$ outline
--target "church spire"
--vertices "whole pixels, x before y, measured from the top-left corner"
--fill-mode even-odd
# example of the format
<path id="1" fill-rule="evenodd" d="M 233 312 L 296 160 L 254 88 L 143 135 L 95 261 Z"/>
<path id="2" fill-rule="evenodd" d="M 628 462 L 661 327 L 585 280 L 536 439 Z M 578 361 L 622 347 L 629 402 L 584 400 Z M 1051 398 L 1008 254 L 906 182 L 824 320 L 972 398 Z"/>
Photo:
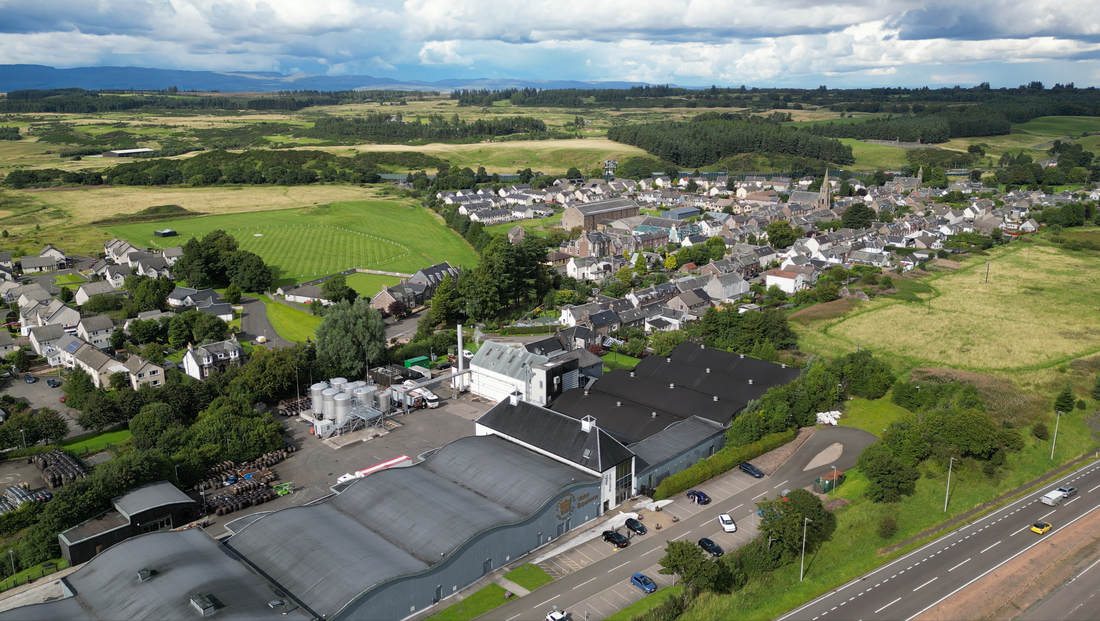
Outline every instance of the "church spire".
<path id="1" fill-rule="evenodd" d="M 828 168 L 826 168 L 824 177 L 820 189 L 817 204 L 820 209 L 829 209 L 831 206 L 831 192 L 830 194 L 831 187 L 829 183 L 829 173 Z"/>

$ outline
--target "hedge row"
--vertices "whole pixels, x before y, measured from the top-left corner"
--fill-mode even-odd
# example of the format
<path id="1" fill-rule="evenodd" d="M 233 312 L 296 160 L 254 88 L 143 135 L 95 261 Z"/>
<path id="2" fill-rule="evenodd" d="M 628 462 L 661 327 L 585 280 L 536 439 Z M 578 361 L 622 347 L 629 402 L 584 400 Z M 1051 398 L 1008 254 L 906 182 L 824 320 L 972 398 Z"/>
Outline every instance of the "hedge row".
<path id="1" fill-rule="evenodd" d="M 685 470 L 669 477 L 660 483 L 655 493 L 654 500 L 661 500 L 695 487 L 704 482 L 728 471 L 748 461 L 775 449 L 793 440 L 798 432 L 797 428 L 768 435 L 753 443 L 737 447 L 725 447 L 714 455 L 702 460 Z"/>
<path id="2" fill-rule="evenodd" d="M 559 326 L 506 326 L 499 329 L 499 336 L 533 335 L 544 334 L 552 334 Z"/>

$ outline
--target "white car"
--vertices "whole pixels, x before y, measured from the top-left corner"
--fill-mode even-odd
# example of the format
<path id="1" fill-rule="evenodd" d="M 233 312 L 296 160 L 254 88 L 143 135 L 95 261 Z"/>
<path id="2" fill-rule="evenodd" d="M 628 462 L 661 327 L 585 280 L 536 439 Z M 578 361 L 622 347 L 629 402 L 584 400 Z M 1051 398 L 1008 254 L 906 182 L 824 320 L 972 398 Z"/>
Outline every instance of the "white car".
<path id="1" fill-rule="evenodd" d="M 724 532 L 729 533 L 736 532 L 737 528 L 735 522 L 732 517 L 728 514 L 724 514 L 719 515 L 718 520 Z"/>

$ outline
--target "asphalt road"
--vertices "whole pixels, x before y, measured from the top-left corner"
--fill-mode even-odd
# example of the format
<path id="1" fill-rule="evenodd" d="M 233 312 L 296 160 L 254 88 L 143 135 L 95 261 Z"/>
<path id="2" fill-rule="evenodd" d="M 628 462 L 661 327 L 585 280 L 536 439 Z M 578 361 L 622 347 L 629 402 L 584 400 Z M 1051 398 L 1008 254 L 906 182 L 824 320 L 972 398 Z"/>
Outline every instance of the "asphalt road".
<path id="1" fill-rule="evenodd" d="M 777 621 L 833 621 L 837 619 L 884 620 L 908 620 L 922 613 L 1042 541 L 1044 536 L 1031 532 L 1030 526 L 1041 519 L 1054 525 L 1051 534 L 1100 507 L 1100 465 L 1094 462 L 988 515 L 950 533 L 781 617 Z M 1063 485 L 1078 487 L 1078 494 L 1056 506 L 1043 505 L 1039 500 L 1044 494 Z M 1088 608 L 1088 616 L 1074 618 L 1097 619 L 1096 608 Z M 1096 577 L 1088 576 L 1089 583 Z"/>
<path id="2" fill-rule="evenodd" d="M 240 303 L 243 307 L 241 330 L 241 339 L 255 342 L 256 337 L 265 336 L 267 340 L 267 347 L 270 348 L 290 346 L 294 344 L 280 337 L 266 316 L 266 308 L 263 302 L 247 296 L 241 298 Z"/>
<path id="3" fill-rule="evenodd" d="M 1091 621 L 1100 617 L 1100 584 L 1100 560 L 1099 558 L 1054 593 L 1018 618 L 1022 621 Z"/>
<path id="4" fill-rule="evenodd" d="M 589 612 L 589 621 L 597 621 L 641 598 L 641 592 L 629 584 L 629 577 L 636 572 L 645 573 L 662 587 L 672 583 L 672 577 L 657 574 L 657 564 L 668 541 L 684 539 L 694 541 L 705 536 L 719 541 L 721 530 L 717 523 L 717 515 L 729 512 L 737 523 L 739 532 L 750 529 L 756 500 L 762 496 L 774 496 L 783 489 L 793 489 L 810 485 L 816 478 L 832 470 L 832 465 L 842 470 L 853 467 L 860 452 L 876 439 L 872 434 L 853 428 L 835 427 L 817 431 L 778 471 L 763 479 L 751 479 L 738 471 L 732 474 L 740 483 L 732 495 L 727 495 L 709 487 L 713 482 L 699 486 L 713 497 L 713 503 L 704 507 L 686 505 L 681 494 L 674 505 L 665 506 L 664 511 L 678 511 L 682 516 L 677 524 L 632 539 L 630 547 L 614 550 L 598 539 L 590 545 L 605 547 L 610 553 L 592 563 L 499 608 L 482 618 L 497 621 L 542 621 L 553 607 L 568 611 L 575 621 L 585 618 L 584 613 Z M 802 470 L 822 450 L 837 442 L 844 445 L 843 455 L 836 461 L 807 471 Z"/>

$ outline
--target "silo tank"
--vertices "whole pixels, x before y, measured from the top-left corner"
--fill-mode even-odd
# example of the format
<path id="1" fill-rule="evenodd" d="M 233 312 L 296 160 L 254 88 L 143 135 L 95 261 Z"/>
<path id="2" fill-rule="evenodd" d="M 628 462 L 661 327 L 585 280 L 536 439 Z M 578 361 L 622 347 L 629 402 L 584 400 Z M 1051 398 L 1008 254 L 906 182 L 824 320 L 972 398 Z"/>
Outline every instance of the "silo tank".
<path id="1" fill-rule="evenodd" d="M 310 389 L 312 410 L 314 414 L 319 414 L 323 412 L 323 398 L 322 394 L 324 390 L 328 388 L 328 384 L 324 382 L 319 382 L 312 385 Z"/>
<path id="2" fill-rule="evenodd" d="M 330 379 L 330 383 L 332 387 L 338 390 L 342 391 L 347 383 L 346 378 L 338 377 Z"/>
<path id="3" fill-rule="evenodd" d="M 334 396 L 334 421 L 336 426 L 338 427 L 342 426 L 348 417 L 351 401 L 351 396 L 345 393 L 341 393 Z"/>
<path id="4" fill-rule="evenodd" d="M 334 406 L 334 397 L 338 394 L 340 394 L 339 390 L 332 388 L 327 388 L 322 392 L 324 419 L 333 419 L 335 415 Z"/>

